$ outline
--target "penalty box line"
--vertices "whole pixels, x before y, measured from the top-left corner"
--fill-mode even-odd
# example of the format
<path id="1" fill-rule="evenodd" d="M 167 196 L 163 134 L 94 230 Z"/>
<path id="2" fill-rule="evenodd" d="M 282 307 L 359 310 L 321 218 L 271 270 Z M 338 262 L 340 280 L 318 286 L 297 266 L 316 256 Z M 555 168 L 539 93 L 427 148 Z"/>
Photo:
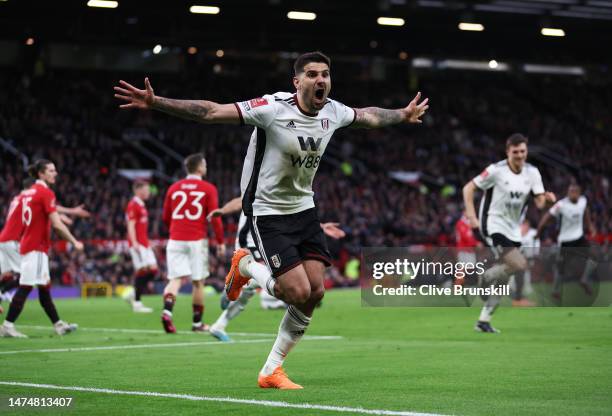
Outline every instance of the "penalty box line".
<path id="1" fill-rule="evenodd" d="M 253 340 L 243 340 L 227 342 L 213 341 L 174 343 L 144 344 L 116 345 L 110 346 L 88 347 L 55 348 L 53 349 L 29 349 L 5 351 L 0 351 L 0 355 L 12 355 L 26 353 L 52 353 L 75 352 L 101 351 L 112 350 L 142 349 L 165 348 L 190 347 L 208 345 L 222 345 L 242 344 L 269 343 L 271 339 L 255 339 Z M 326 336 L 311 336 L 307 338 L 305 336 L 301 341 L 310 341 L 315 340 L 319 341 L 336 340 L 342 339 L 342 337 Z"/>
<path id="2" fill-rule="evenodd" d="M 166 393 L 143 391 L 131 391 L 101 388 L 73 386 L 64 386 L 48 384 L 41 384 L 7 381 L 0 381 L 0 385 L 68 391 L 98 393 L 114 395 L 137 396 L 177 399 L 193 401 L 204 401 L 268 407 L 313 410 L 374 415 L 393 416 L 444 416 L 444 415 L 432 413 L 424 413 L 408 411 L 399 411 L 379 409 L 367 409 L 359 407 L 347 407 L 318 404 L 300 403 L 293 403 L 278 401 L 247 399 L 240 399 L 228 397 L 219 397 L 197 396 L 188 394 Z"/>

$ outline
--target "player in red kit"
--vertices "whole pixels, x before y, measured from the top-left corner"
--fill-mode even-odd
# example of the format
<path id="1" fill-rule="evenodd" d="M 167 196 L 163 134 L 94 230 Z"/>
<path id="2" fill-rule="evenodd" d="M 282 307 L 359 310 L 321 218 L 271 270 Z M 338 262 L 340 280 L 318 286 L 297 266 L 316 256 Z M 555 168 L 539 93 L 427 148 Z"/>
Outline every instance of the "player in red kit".
<path id="1" fill-rule="evenodd" d="M 461 263 L 466 263 L 475 264 L 477 260 L 475 248 L 482 245 L 475 236 L 468 219 L 467 219 L 464 212 L 461 217 L 457 221 L 455 225 L 455 235 L 457 255 L 457 261 Z M 461 285 L 465 282 L 463 277 L 457 277 L 455 280 L 455 284 Z"/>
<path id="2" fill-rule="evenodd" d="M 156 259 L 153 251 L 149 243 L 148 234 L 148 212 L 145 203 L 150 198 L 150 190 L 147 182 L 137 181 L 132 185 L 134 196 L 126 206 L 126 215 L 129 250 L 132 260 L 135 274 L 134 279 L 134 291 L 127 292 L 126 300 L 131 303 L 133 311 L 139 313 L 150 313 L 154 310 L 142 304 L 141 297 L 149 282 L 154 278 L 157 273 L 158 268 Z"/>
<path id="3" fill-rule="evenodd" d="M 184 161 L 187 177 L 174 183 L 168 190 L 165 197 L 163 211 L 163 219 L 170 231 L 170 238 L 166 249 L 169 281 L 164 290 L 164 307 L 161 319 L 164 329 L 168 334 L 177 332 L 172 320 L 172 311 L 183 278 L 189 277 L 192 281 L 193 315 L 192 330 L 196 332 L 205 331 L 209 328 L 202 323 L 204 308 L 203 282 L 209 276 L 208 257 L 207 222 L 206 218 L 209 213 L 218 208 L 218 192 L 216 186 L 202 179 L 207 173 L 206 161 L 203 154 L 199 153 L 188 156 Z M 222 258 L 225 256 L 225 250 L 222 221 L 217 217 L 212 220 L 217 246 L 217 255 Z"/>
<path id="4" fill-rule="evenodd" d="M 22 197 L 26 190 L 30 188 L 34 183 L 33 178 L 28 178 L 23 181 L 23 188 L 22 192 L 14 197 L 11 201 L 4 226 L 0 232 L 0 301 L 5 300 L 11 301 L 12 297 L 9 292 L 13 289 L 19 286 L 19 278 L 21 258 L 19 244 L 24 228 L 24 224 L 22 220 Z M 72 220 L 65 215 L 73 215 L 85 218 L 90 215 L 88 211 L 84 210 L 82 206 L 78 206 L 73 208 L 68 208 L 57 205 L 57 210 L 62 220 L 66 224 L 71 224 Z M 3 312 L 1 305 L 0 307 L 0 313 Z"/>
<path id="5" fill-rule="evenodd" d="M 55 194 L 49 187 L 56 182 L 57 171 L 54 164 L 47 160 L 39 160 L 30 167 L 28 172 L 36 181 L 34 185 L 21 194 L 21 216 L 24 227 L 20 245 L 20 252 L 21 256 L 19 287 L 11 302 L 6 319 L 0 328 L 0 336 L 11 337 L 26 337 L 15 329 L 14 324 L 23 309 L 26 300 L 33 287 L 37 286 L 41 305 L 53 324 L 57 334 L 62 335 L 73 331 L 78 327 L 74 324 L 67 324 L 60 319 L 51 297 L 48 252 L 50 245 L 51 226 L 63 238 L 71 243 L 79 251 L 83 250 L 83 244 L 75 239 L 68 228 L 62 221 L 57 211 Z"/>

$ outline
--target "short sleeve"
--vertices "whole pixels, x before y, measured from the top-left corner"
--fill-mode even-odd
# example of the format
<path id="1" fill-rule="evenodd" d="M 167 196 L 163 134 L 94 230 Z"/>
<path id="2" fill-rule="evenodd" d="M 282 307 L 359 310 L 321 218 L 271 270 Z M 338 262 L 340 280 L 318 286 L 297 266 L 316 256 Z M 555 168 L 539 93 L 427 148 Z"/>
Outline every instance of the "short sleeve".
<path id="1" fill-rule="evenodd" d="M 532 193 L 535 195 L 543 194 L 545 191 L 541 175 L 538 169 L 534 167 L 532 175 Z"/>
<path id="2" fill-rule="evenodd" d="M 473 180 L 474 184 L 481 190 L 486 190 L 494 186 L 496 174 L 497 170 L 494 164 L 491 164 L 476 177 Z"/>
<path id="3" fill-rule="evenodd" d="M 269 126 L 275 118 L 277 106 L 275 101 L 275 97 L 271 95 L 266 95 L 262 97 L 235 103 L 235 105 L 239 113 L 242 124 L 251 125 L 256 127 L 265 128 Z"/>
<path id="4" fill-rule="evenodd" d="M 43 206 L 46 214 L 50 214 L 56 211 L 56 198 L 54 193 L 52 192 L 45 192 L 43 195 Z"/>
<path id="5" fill-rule="evenodd" d="M 126 212 L 126 216 L 128 220 L 132 220 L 137 221 L 138 217 L 138 211 L 136 208 L 135 204 L 132 203 L 128 205 Z"/>
<path id="6" fill-rule="evenodd" d="M 356 117 L 356 112 L 354 109 L 334 100 L 333 102 L 335 109 L 338 124 L 340 128 L 347 127 L 351 125 L 355 121 Z"/>
<path id="7" fill-rule="evenodd" d="M 562 205 L 562 201 L 558 201 L 548 210 L 549 214 L 556 218 L 558 218 L 560 214 Z"/>

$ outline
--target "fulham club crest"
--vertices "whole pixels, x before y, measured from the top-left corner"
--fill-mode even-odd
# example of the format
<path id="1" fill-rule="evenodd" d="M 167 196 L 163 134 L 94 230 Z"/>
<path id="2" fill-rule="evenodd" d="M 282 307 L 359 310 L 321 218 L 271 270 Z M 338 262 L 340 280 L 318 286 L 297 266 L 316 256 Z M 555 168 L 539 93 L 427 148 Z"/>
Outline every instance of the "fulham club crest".
<path id="1" fill-rule="evenodd" d="M 325 131 L 327 131 L 329 127 L 329 119 L 325 118 L 320 120 L 321 122 L 322 129 Z"/>
<path id="2" fill-rule="evenodd" d="M 270 259 L 272 263 L 275 268 L 279 268 L 281 265 L 281 260 L 279 255 L 278 254 L 274 254 Z"/>

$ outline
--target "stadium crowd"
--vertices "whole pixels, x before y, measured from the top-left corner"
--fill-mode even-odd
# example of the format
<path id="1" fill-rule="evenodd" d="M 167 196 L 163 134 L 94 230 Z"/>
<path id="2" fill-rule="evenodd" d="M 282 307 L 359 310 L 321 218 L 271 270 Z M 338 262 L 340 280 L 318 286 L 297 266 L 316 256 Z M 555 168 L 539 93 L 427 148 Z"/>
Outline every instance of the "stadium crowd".
<path id="1" fill-rule="evenodd" d="M 343 63 L 335 73 L 332 97 L 354 107 L 368 106 L 395 107 L 406 105 L 417 88 L 433 103 L 422 128 L 402 126 L 381 130 L 341 130 L 333 137 L 314 185 L 321 221 L 338 221 L 347 234 L 345 240 L 328 242 L 338 263 L 329 273 L 328 287 L 356 284 L 354 273 L 344 266 L 365 246 L 400 246 L 412 244 L 453 245 L 453 227 L 461 212 L 461 186 L 488 164 L 503 159 L 503 141 L 516 130 L 530 137 L 530 161 L 539 167 L 546 185 L 561 197 L 571 179 L 583 184 L 600 243 L 612 236 L 612 200 L 610 190 L 612 143 L 606 133 L 612 131 L 612 91 L 580 79 L 545 77 L 522 78 L 510 75 L 438 74 L 407 74 L 406 68 L 389 67 L 386 81 L 378 81 L 365 64 L 356 72 Z M 151 137 L 182 156 L 203 150 L 208 160 L 208 180 L 218 185 L 220 205 L 238 195 L 241 169 L 251 129 L 237 126 L 204 126 L 155 113 L 119 111 L 111 90 L 117 76 L 101 72 L 77 72 L 65 70 L 25 75 L 5 71 L 0 78 L 0 138 L 33 161 L 43 157 L 56 162 L 60 175 L 55 191 L 62 206 L 83 205 L 93 213 L 90 219 L 75 219 L 74 234 L 88 243 L 83 255 L 59 250 L 58 256 L 51 256 L 53 279 L 66 285 L 91 281 L 126 282 L 132 272 L 126 253 L 102 242 L 126 239 L 125 208 L 131 196 L 130 181 L 120 169 L 156 169 L 163 165 L 163 173 L 151 179 L 152 196 L 149 202 L 149 235 L 162 243 L 157 248 L 162 271 L 164 266 L 162 244 L 167 232 L 161 220 L 161 207 L 168 180 L 182 175 L 180 161 L 168 153 L 145 146 L 148 152 L 154 152 L 160 165 L 138 146 L 138 138 Z M 228 64 L 224 71 L 150 76 L 157 94 L 179 98 L 207 98 L 225 103 L 291 88 L 287 69 L 282 65 L 260 67 L 260 72 L 243 78 L 238 65 Z M 25 171 L 22 159 L 2 146 L 0 150 L 0 226 L 4 221 L 10 199 L 19 192 Z M 227 259 L 212 258 L 211 277 L 223 278 Z M 237 217 L 224 218 L 228 244 L 234 243 Z M 143 74 L 122 74 L 129 81 L 141 86 Z M 530 209 L 528 216 L 535 224 L 540 214 Z M 566 102 L 581 103 L 581 108 L 565 107 Z"/>

